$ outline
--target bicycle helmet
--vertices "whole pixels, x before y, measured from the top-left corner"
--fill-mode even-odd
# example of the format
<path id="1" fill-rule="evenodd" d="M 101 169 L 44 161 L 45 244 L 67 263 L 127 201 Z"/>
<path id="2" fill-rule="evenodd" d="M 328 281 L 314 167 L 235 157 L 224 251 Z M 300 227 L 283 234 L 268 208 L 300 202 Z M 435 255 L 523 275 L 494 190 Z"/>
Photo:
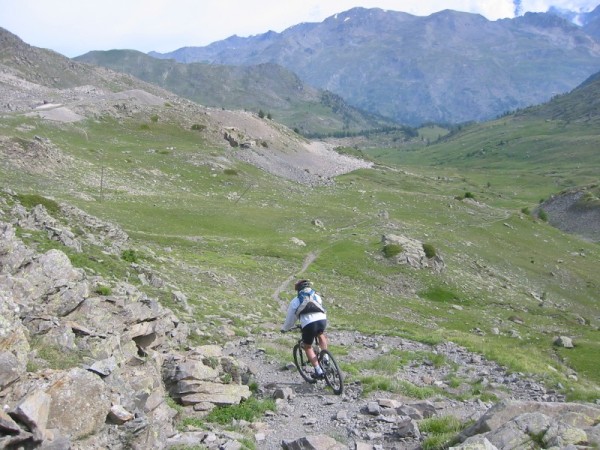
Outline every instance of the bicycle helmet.
<path id="1" fill-rule="evenodd" d="M 304 279 L 297 281 L 295 284 L 295 290 L 298 292 L 307 287 L 311 287 L 312 286 L 312 282 L 310 280 L 306 279 Z"/>

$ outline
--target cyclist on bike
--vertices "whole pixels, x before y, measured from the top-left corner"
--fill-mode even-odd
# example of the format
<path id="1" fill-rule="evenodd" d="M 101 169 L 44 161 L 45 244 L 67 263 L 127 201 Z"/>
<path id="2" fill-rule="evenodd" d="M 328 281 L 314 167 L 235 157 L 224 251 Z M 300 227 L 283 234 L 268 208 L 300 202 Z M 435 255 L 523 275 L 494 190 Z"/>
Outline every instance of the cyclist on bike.
<path id="1" fill-rule="evenodd" d="M 290 331 L 294 326 L 298 319 L 301 325 L 303 346 L 307 356 L 310 362 L 315 369 L 314 378 L 324 378 L 323 372 L 317 361 L 317 357 L 312 347 L 313 342 L 317 337 L 319 346 L 323 350 L 327 349 L 328 342 L 326 334 L 324 333 L 327 325 L 327 317 L 325 311 L 309 312 L 296 314 L 301 302 L 300 298 L 302 291 L 312 296 L 317 302 L 322 305 L 322 300 L 320 296 L 312 290 L 312 284 L 310 280 L 303 279 L 296 282 L 295 287 L 297 294 L 291 301 L 288 307 L 286 318 L 280 332 Z"/>

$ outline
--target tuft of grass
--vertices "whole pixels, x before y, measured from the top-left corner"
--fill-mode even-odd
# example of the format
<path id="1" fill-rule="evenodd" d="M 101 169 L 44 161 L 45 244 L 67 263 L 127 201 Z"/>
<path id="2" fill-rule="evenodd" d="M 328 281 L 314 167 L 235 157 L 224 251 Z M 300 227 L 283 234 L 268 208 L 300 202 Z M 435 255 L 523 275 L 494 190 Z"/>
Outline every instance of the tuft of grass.
<path id="1" fill-rule="evenodd" d="M 124 250 L 121 254 L 121 258 L 125 261 L 131 263 L 137 263 L 138 261 L 138 256 L 135 250 L 129 249 L 128 250 Z"/>
<path id="2" fill-rule="evenodd" d="M 441 416 L 421 420 L 418 424 L 419 430 L 428 434 L 422 445 L 423 450 L 442 450 L 455 443 L 457 434 L 471 424 L 471 422 L 462 422 L 457 418 L 453 416 Z"/>
<path id="3" fill-rule="evenodd" d="M 427 258 L 432 258 L 436 256 L 437 254 L 435 247 L 431 244 L 427 243 L 423 243 L 422 248 L 423 246 L 423 249 Z"/>
<path id="4" fill-rule="evenodd" d="M 20 203 L 26 208 L 30 209 L 40 204 L 45 207 L 45 208 L 49 214 L 55 217 L 60 213 L 60 208 L 57 202 L 37 194 L 21 194 L 17 196 Z"/>
<path id="5" fill-rule="evenodd" d="M 100 285 L 95 288 L 94 292 L 100 295 L 107 296 L 111 294 L 112 292 L 111 288 L 107 286 L 103 285 Z"/>
<path id="6" fill-rule="evenodd" d="M 59 370 L 65 370 L 80 366 L 84 360 L 84 356 L 82 352 L 78 351 L 66 351 L 54 345 L 49 345 L 38 339 L 34 338 L 31 343 L 32 349 L 36 351 L 37 357 L 45 361 L 50 369 Z M 36 363 L 28 364 L 28 370 L 33 371 L 37 370 L 38 368 Z"/>
<path id="7" fill-rule="evenodd" d="M 456 302 L 460 301 L 458 294 L 451 290 L 440 286 L 433 286 L 426 290 L 419 293 L 420 296 L 425 298 L 429 300 L 441 303 L 447 303 Z"/>
<path id="8" fill-rule="evenodd" d="M 418 399 L 425 399 L 434 397 L 440 393 L 438 389 L 426 386 L 417 386 L 406 381 L 393 379 L 389 376 L 375 375 L 370 375 L 368 376 L 360 376 L 358 377 L 363 387 L 363 395 L 366 395 L 372 392 L 378 391 L 382 391 L 399 394 Z"/>
<path id="9" fill-rule="evenodd" d="M 386 258 L 391 258 L 398 255 L 398 254 L 402 253 L 403 249 L 401 245 L 397 244 L 386 244 L 383 248 L 383 253 Z"/>
<path id="10" fill-rule="evenodd" d="M 275 411 L 275 403 L 273 399 L 258 400 L 254 397 L 251 397 L 237 405 L 225 406 L 221 406 L 211 410 L 204 420 L 207 422 L 211 422 L 218 423 L 222 425 L 228 424 L 235 420 L 244 420 L 248 422 L 252 422 L 257 418 L 262 416 L 266 411 Z"/>

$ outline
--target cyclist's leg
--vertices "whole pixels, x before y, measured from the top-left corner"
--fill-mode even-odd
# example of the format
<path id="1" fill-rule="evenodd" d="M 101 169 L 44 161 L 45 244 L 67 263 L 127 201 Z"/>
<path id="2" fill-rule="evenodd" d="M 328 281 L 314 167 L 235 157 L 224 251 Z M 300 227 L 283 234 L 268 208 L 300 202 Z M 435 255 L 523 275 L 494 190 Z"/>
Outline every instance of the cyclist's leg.
<path id="1" fill-rule="evenodd" d="M 313 349 L 312 344 L 317 336 L 320 327 L 319 325 L 319 321 L 315 322 L 311 322 L 302 328 L 302 335 L 303 347 L 309 360 L 314 368 L 318 367 L 318 362 L 317 357 Z"/>
<path id="2" fill-rule="evenodd" d="M 319 345 L 322 350 L 327 350 L 328 348 L 328 338 L 326 332 L 325 334 L 325 330 L 324 330 L 318 334 L 318 339 Z"/>

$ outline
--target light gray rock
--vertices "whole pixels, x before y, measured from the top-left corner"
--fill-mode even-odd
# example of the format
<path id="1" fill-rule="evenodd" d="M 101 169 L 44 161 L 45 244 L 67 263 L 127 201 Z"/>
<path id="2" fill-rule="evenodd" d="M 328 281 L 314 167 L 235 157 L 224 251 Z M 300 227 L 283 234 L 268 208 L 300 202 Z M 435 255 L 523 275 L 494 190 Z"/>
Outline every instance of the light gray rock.
<path id="1" fill-rule="evenodd" d="M 4 351 L 0 353 L 0 391 L 15 381 L 19 379 L 22 373 L 24 372 L 20 366 L 19 362 L 17 358 L 13 353 Z M 0 345 L 2 344 L 2 340 L 0 337 Z"/>
<path id="2" fill-rule="evenodd" d="M 562 448 L 570 445 L 583 444 L 588 441 L 587 433 L 582 429 L 563 422 L 558 422 L 558 417 L 556 421 L 550 425 L 543 437 L 543 441 L 546 447 L 558 447 Z"/>
<path id="3" fill-rule="evenodd" d="M 102 428 L 111 407 L 108 389 L 104 382 L 96 375 L 83 369 L 75 368 L 58 376 L 46 391 L 51 396 L 51 402 L 48 420 L 48 427 L 59 429 L 64 434 L 76 439 L 96 433 Z"/>
<path id="4" fill-rule="evenodd" d="M 25 424 L 33 434 L 35 440 L 39 441 L 43 440 L 45 431 L 48 423 L 51 400 L 51 396 L 40 390 L 36 390 L 21 401 L 14 409 L 11 414 L 21 422 Z"/>
<path id="5" fill-rule="evenodd" d="M 218 405 L 227 405 L 238 404 L 243 400 L 248 399 L 251 395 L 251 391 L 247 385 L 228 384 L 224 384 L 212 382 L 200 382 L 197 387 L 195 393 L 181 396 L 181 401 L 183 405 L 192 405 L 198 403 L 208 402 Z"/>
<path id="6" fill-rule="evenodd" d="M 571 338 L 566 336 L 559 336 L 555 338 L 553 342 L 555 346 L 557 346 L 567 348 L 574 348 L 574 346 L 573 342 Z"/>
<path id="7" fill-rule="evenodd" d="M 116 425 L 121 425 L 133 419 L 135 415 L 128 411 L 121 405 L 113 405 L 110 409 L 108 416 L 109 420 L 113 423 L 118 424 Z"/>
<path id="8" fill-rule="evenodd" d="M 485 437 L 479 436 L 474 436 L 467 439 L 466 441 L 459 445 L 449 447 L 449 450 L 499 450 L 498 448 L 488 441 Z"/>
<path id="9" fill-rule="evenodd" d="M 8 434 L 14 435 L 15 434 L 19 434 L 21 431 L 21 427 L 0 407 L 0 433 L 5 435 Z"/>
<path id="10" fill-rule="evenodd" d="M 348 450 L 348 447 L 338 442 L 334 439 L 328 436 L 320 435 L 315 435 L 313 436 L 307 436 L 296 440 L 284 441 L 282 443 L 282 448 L 285 450 Z"/>

